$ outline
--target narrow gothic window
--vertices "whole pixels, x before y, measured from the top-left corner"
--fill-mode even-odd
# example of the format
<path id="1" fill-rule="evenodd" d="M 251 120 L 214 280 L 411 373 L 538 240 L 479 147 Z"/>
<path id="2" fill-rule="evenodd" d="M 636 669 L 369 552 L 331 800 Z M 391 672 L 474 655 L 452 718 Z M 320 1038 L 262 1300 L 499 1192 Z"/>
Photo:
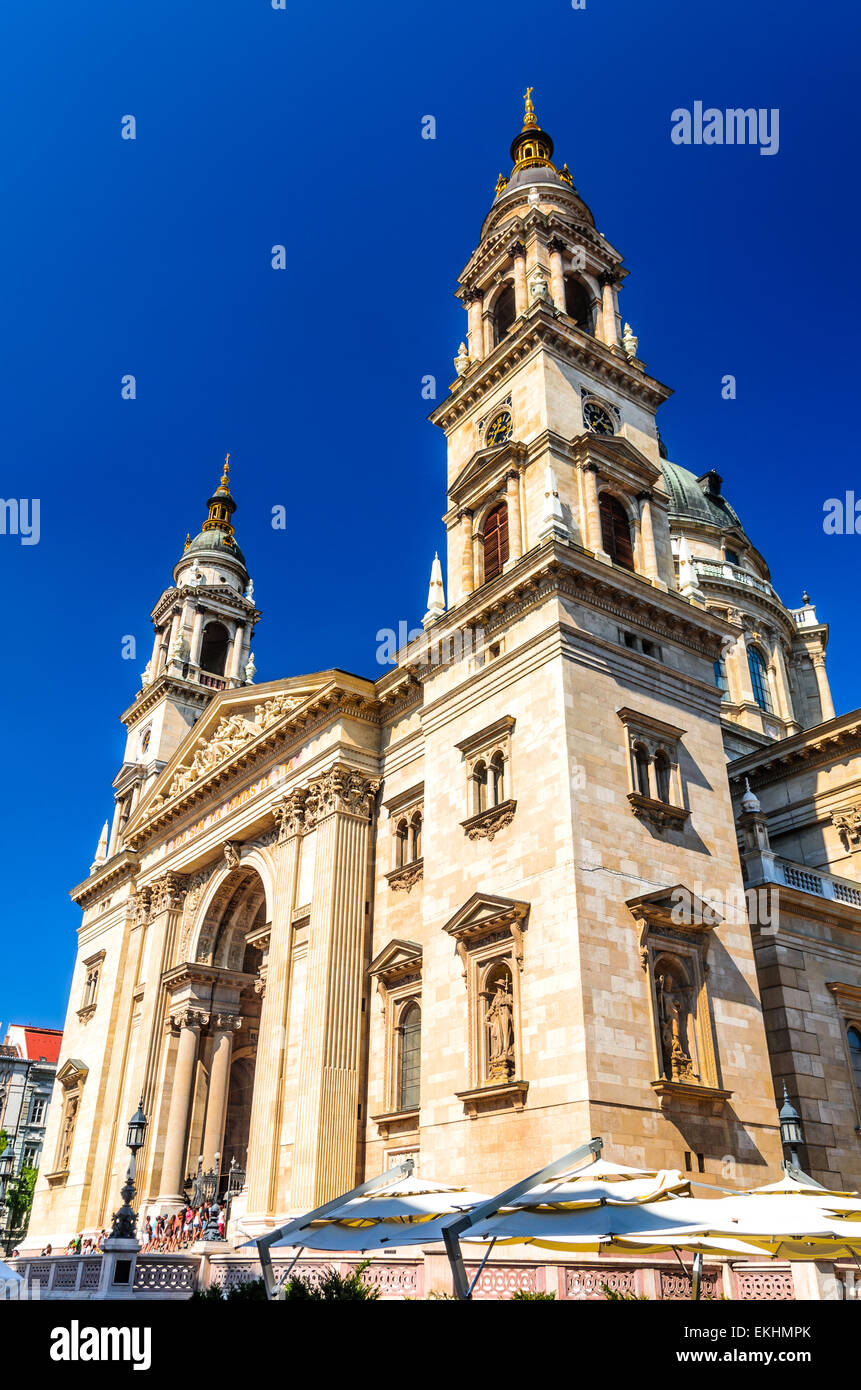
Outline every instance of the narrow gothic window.
<path id="1" fill-rule="evenodd" d="M 420 1007 L 414 1000 L 406 1005 L 401 1015 L 399 1024 L 400 1042 L 398 1073 L 398 1110 L 416 1109 L 419 1105 L 420 1093 L 421 1017 Z"/>
<path id="2" fill-rule="evenodd" d="M 504 758 L 502 752 L 496 752 L 491 759 L 490 773 L 491 779 L 492 805 L 497 806 L 505 800 L 504 785 Z"/>
<path id="3" fill-rule="evenodd" d="M 500 294 L 496 302 L 494 311 L 495 339 L 496 344 L 502 341 L 508 330 L 514 322 L 516 315 L 515 291 L 513 285 L 508 285 Z"/>
<path id="4" fill-rule="evenodd" d="M 861 1104 L 861 1033 L 857 1027 L 850 1027 L 848 1031 L 848 1038 L 854 1083 L 859 1104 Z"/>
<path id="5" fill-rule="evenodd" d="M 773 712 L 773 708 L 766 664 L 761 652 L 756 647 L 748 647 L 748 661 L 753 693 L 755 701 L 760 708 L 769 713 Z"/>
<path id="6" fill-rule="evenodd" d="M 635 757 L 637 789 L 640 795 L 647 797 L 651 796 L 649 782 L 649 756 L 644 744 L 636 744 L 635 749 Z"/>
<path id="7" fill-rule="evenodd" d="M 413 815 L 410 824 L 410 858 L 413 862 L 419 860 L 422 856 L 422 819 L 420 814 L 417 813 Z"/>
<path id="8" fill-rule="evenodd" d="M 669 758 L 663 750 L 659 750 L 655 758 L 655 775 L 658 801 L 670 804 L 670 791 L 671 769 Z"/>
<path id="9" fill-rule="evenodd" d="M 402 868 L 407 862 L 407 851 L 409 832 L 408 822 L 405 819 L 400 821 L 397 827 L 395 842 L 396 848 L 396 868 Z"/>
<path id="10" fill-rule="evenodd" d="M 487 766 L 484 761 L 480 761 L 475 767 L 473 774 L 473 806 L 474 814 L 479 814 L 487 809 L 487 799 L 488 779 Z"/>
<path id="11" fill-rule="evenodd" d="M 509 556 L 508 525 L 508 513 L 506 504 L 502 503 L 491 510 L 486 519 L 483 531 L 484 563 L 484 576 L 485 582 L 499 575 Z"/>
<path id="12" fill-rule="evenodd" d="M 617 564 L 630 570 L 634 570 L 633 550 L 628 519 L 624 508 L 618 498 L 605 492 L 600 495 L 599 504 L 603 548 Z"/>

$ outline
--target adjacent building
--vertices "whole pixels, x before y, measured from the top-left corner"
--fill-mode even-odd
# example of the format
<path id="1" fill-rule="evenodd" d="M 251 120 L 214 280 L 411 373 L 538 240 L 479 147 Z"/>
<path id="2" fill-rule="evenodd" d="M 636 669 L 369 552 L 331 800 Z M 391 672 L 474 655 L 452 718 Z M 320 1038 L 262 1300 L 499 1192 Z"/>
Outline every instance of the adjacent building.
<path id="1" fill-rule="evenodd" d="M 0 1157 L 0 1247 L 4 1250 L 11 1238 L 21 1238 L 22 1232 L 7 1201 L 10 1186 L 27 1169 L 38 1169 L 41 1162 L 54 1081 L 61 1049 L 62 1031 L 12 1023 L 0 1047 L 0 1135 L 6 1136 Z"/>

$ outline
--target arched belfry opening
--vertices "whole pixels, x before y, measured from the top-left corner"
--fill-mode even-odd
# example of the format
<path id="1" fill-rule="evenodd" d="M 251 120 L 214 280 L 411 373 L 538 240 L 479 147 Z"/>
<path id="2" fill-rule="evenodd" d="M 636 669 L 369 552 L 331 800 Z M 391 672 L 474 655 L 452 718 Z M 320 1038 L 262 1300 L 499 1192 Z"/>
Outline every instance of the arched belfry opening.
<path id="1" fill-rule="evenodd" d="M 565 312 L 583 330 L 590 333 L 594 332 L 594 319 L 591 296 L 587 287 L 579 277 L 569 274 L 565 279 Z"/>
<path id="2" fill-rule="evenodd" d="M 203 670 L 216 675 L 224 675 L 230 638 L 226 627 L 218 621 L 214 621 L 207 624 L 203 631 L 199 664 Z"/>

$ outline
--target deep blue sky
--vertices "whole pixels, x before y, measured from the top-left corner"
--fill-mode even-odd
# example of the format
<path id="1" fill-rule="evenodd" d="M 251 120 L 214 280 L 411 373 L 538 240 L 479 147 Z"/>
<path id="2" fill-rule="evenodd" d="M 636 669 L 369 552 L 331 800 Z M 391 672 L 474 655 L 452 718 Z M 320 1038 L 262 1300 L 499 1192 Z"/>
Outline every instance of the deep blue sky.
<path id="1" fill-rule="evenodd" d="M 0 573 L 5 601 L 2 725 L 5 734 L 0 1019 L 62 1025 L 80 915 L 66 895 L 90 864 L 123 748 L 118 715 L 132 699 L 151 646 L 150 612 L 189 531 L 198 530 L 225 451 L 231 450 L 237 527 L 264 615 L 254 644 L 260 680 L 337 665 L 373 675 L 376 629 L 421 618 L 433 548 L 443 549 L 444 443 L 419 392 L 424 373 L 447 383 L 466 318 L 451 292 L 476 239 L 521 116 L 524 85 L 604 233 L 625 255 L 630 274 L 621 302 L 651 372 L 677 390 L 659 418 L 672 458 L 699 473 L 717 467 L 784 600 L 796 605 L 805 585 L 832 626 L 830 666 L 838 711 L 854 707 L 857 538 L 822 535 L 822 501 L 861 484 L 852 429 L 858 358 L 857 4 L 728 0 L 706 7 L 683 0 L 591 0 L 578 12 L 565 0 L 307 5 L 274 12 L 269 0 L 5 1 L 0 19 L 2 155 L 2 497 L 41 498 L 41 543 L 0 535 Z M 678 148 L 669 139 L 671 110 L 702 100 L 708 105 L 780 108 L 781 146 L 774 158 L 748 148 Z M 270 529 L 270 508 L 287 505 L 288 532 Z M 270 269 L 270 247 L 287 245 L 288 270 Z M 722 374 L 737 375 L 738 400 L 721 400 Z M 136 375 L 137 400 L 121 400 L 120 378 Z M 121 659 L 123 635 L 138 637 L 138 660 Z M 124 115 L 136 116 L 137 140 L 119 138 Z M 436 141 L 419 138 L 425 114 L 437 118 Z"/>

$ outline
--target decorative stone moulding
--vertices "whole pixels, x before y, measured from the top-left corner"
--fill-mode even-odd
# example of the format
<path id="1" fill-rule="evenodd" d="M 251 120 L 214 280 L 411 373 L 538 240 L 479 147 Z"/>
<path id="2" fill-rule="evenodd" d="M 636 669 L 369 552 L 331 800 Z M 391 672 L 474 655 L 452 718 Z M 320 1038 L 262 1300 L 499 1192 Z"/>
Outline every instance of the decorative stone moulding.
<path id="1" fill-rule="evenodd" d="M 630 792 L 627 798 L 635 815 L 653 825 L 656 829 L 663 830 L 668 828 L 681 829 L 689 818 L 690 814 L 688 809 L 645 796 L 637 792 Z"/>
<path id="2" fill-rule="evenodd" d="M 391 1137 L 401 1137 L 414 1134 L 418 1131 L 420 1112 L 418 1108 L 388 1112 L 370 1117 L 372 1122 L 376 1124 L 381 1138 L 386 1141 Z"/>
<path id="3" fill-rule="evenodd" d="M 461 822 L 467 837 L 472 840 L 485 839 L 492 841 L 499 832 L 507 827 L 513 822 L 517 804 L 516 800 L 510 799 L 476 814 Z"/>
<path id="4" fill-rule="evenodd" d="M 490 1082 L 478 1087 L 456 1093 L 457 1098 L 463 1103 L 465 1111 L 470 1119 L 476 1119 L 480 1114 L 509 1109 L 520 1112 L 524 1108 L 529 1085 L 529 1081 L 519 1080 Z"/>
<path id="5" fill-rule="evenodd" d="M 650 1084 L 660 1102 L 661 1108 L 665 1112 L 672 1109 L 688 1109 L 718 1115 L 732 1095 L 732 1091 L 716 1087 L 706 1086 L 691 1082 L 675 1082 L 663 1078 Z"/>
<path id="6" fill-rule="evenodd" d="M 408 895 L 415 883 L 423 880 L 423 859 L 418 859 L 389 872 L 385 876 L 390 888 L 394 891 L 405 891 Z"/>

